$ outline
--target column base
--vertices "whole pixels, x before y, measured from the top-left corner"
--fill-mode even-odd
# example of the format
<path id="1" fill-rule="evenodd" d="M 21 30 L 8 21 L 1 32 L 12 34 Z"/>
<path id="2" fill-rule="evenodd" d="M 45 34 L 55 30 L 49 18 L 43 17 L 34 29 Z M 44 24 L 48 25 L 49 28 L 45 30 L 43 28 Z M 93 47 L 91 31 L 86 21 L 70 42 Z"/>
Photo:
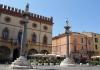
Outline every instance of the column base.
<path id="1" fill-rule="evenodd" d="M 18 59 L 13 62 L 12 63 L 10 66 L 11 69 L 33 69 L 33 67 L 31 65 L 24 56 L 19 56 L 21 57 L 17 58 Z"/>
<path id="2" fill-rule="evenodd" d="M 60 63 L 60 66 L 75 66 L 75 65 L 74 61 L 67 57 Z"/>

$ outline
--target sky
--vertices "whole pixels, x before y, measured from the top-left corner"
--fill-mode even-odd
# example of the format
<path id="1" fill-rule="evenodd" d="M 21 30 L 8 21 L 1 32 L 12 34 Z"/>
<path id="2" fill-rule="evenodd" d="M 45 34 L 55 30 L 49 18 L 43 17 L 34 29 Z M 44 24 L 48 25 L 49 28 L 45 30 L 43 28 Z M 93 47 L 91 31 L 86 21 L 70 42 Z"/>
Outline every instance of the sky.
<path id="1" fill-rule="evenodd" d="M 52 15 L 54 24 L 53 27 L 53 33 L 52 31 L 53 36 L 55 36 L 59 34 L 64 33 L 65 30 L 64 27 L 66 25 L 66 21 L 68 18 L 69 22 L 70 26 L 71 24 L 71 31 L 76 32 L 91 32 L 100 33 L 100 0 L 0 0 L 0 3 L 3 4 L 13 7 L 20 8 L 18 9 L 23 9 L 24 11 L 25 6 L 27 3 L 27 1 L 30 5 L 30 12 L 31 12 L 45 16 L 50 17 L 51 17 Z"/>

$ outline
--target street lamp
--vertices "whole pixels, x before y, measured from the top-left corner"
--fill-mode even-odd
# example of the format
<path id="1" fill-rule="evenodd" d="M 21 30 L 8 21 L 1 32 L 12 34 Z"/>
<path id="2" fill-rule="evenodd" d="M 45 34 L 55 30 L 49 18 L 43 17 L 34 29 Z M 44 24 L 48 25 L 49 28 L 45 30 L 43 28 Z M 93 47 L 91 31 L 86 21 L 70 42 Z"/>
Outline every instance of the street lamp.
<path id="1" fill-rule="evenodd" d="M 74 63 L 72 59 L 70 57 L 70 51 L 69 47 L 70 49 L 69 42 L 69 38 L 71 31 L 70 30 L 71 26 L 69 26 L 69 21 L 67 19 L 66 23 L 68 24 L 64 27 L 65 29 L 66 39 L 67 41 L 66 50 L 67 48 L 66 53 L 66 58 L 61 62 L 60 66 L 73 66 L 74 64 L 72 63 Z"/>
<path id="2" fill-rule="evenodd" d="M 27 50 L 25 50 L 27 38 L 27 24 L 29 20 L 29 4 L 27 4 L 25 10 L 26 11 L 22 13 L 23 15 L 23 22 L 24 28 L 22 36 L 21 43 L 20 56 L 20 57 L 16 59 L 18 60 L 16 60 L 12 63 L 10 67 L 14 69 L 32 69 L 33 68 L 29 62 L 27 62 L 27 59 L 25 57 L 25 51 Z"/>

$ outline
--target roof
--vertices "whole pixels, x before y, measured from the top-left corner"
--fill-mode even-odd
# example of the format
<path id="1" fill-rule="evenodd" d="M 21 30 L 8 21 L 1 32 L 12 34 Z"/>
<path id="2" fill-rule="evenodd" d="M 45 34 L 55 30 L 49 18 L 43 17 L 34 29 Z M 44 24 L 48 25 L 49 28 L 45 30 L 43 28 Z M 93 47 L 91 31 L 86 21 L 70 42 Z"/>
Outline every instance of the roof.
<path id="1" fill-rule="evenodd" d="M 20 17 L 21 17 L 22 19 L 23 15 L 24 10 L 23 10 L 16 8 L 11 7 L 6 5 L 0 4 L 0 13 L 2 13 L 13 16 Z M 45 23 L 51 25 L 53 25 L 53 17 L 49 17 L 51 18 L 40 15 L 29 12 L 29 19 L 31 20 L 40 22 Z"/>
<path id="2" fill-rule="evenodd" d="M 52 39 L 54 40 L 65 36 L 67 35 L 65 33 L 61 33 L 63 34 L 59 34 L 58 36 L 54 36 Z M 80 35 L 85 36 L 87 35 L 77 32 L 71 32 L 72 35 L 72 33 L 75 34 L 82 34 Z"/>
<path id="3" fill-rule="evenodd" d="M 55 36 L 52 38 L 53 40 L 66 36 L 65 33 L 61 33 L 63 34 L 59 34 L 58 36 Z"/>

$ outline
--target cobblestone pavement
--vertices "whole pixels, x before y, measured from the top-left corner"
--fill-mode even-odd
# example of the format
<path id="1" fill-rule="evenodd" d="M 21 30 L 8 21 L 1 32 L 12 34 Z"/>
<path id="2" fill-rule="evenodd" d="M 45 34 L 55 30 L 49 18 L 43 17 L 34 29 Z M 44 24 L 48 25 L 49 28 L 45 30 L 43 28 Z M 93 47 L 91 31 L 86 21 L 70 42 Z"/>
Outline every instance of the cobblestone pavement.
<path id="1" fill-rule="evenodd" d="M 80 66 L 70 67 L 66 67 L 54 66 L 38 66 L 36 67 L 35 65 L 34 69 L 10 69 L 9 66 L 10 65 L 0 65 L 0 70 L 96 70 L 100 70 L 100 66 Z"/>

